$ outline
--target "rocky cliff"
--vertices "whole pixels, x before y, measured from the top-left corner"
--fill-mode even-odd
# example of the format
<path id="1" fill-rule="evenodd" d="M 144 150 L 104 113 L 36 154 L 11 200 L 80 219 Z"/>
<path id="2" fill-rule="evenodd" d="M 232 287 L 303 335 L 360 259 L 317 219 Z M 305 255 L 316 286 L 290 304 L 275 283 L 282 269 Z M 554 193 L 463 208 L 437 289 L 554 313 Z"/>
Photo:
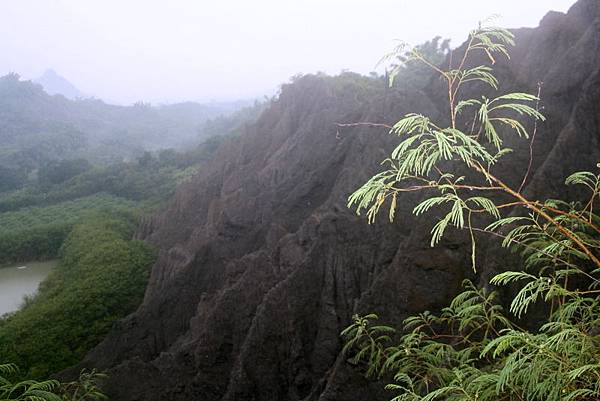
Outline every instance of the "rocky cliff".
<path id="1" fill-rule="evenodd" d="M 377 384 L 370 384 L 340 355 L 341 343 L 339 335 L 355 312 L 375 312 L 391 325 L 399 322 L 409 313 L 442 307 L 458 290 L 462 279 L 470 272 L 469 252 L 460 236 L 453 237 L 434 250 L 428 247 L 429 222 L 409 215 L 415 200 L 403 197 L 396 222 L 371 225 L 345 208 L 347 195 L 378 169 L 378 164 L 397 140 L 380 129 L 369 127 L 336 128 L 336 123 L 367 121 L 393 123 L 406 112 L 418 111 L 436 116 L 444 109 L 437 99 L 435 79 L 422 91 L 388 90 L 382 81 L 348 74 L 337 77 L 306 76 L 284 86 L 279 97 L 244 135 L 223 145 L 211 165 L 178 191 L 166 211 L 145 222 L 138 235 L 161 250 L 140 310 L 115 326 L 109 336 L 88 355 L 84 364 L 108 370 L 110 377 L 105 387 L 114 400 L 261 400 L 389 400 Z M 543 82 L 543 111 L 549 120 L 538 129 L 535 146 L 534 174 L 526 190 L 535 198 L 558 193 L 564 177 L 574 170 L 593 169 L 600 158 L 600 1 L 580 0 L 567 14 L 549 13 L 536 29 L 519 29 L 510 61 L 495 66 L 504 90 L 537 91 L 537 82 Z M 528 143 L 521 142 L 512 159 L 512 179 L 519 180 L 529 155 Z M 497 260 L 489 251 L 482 263 L 493 270 Z"/>

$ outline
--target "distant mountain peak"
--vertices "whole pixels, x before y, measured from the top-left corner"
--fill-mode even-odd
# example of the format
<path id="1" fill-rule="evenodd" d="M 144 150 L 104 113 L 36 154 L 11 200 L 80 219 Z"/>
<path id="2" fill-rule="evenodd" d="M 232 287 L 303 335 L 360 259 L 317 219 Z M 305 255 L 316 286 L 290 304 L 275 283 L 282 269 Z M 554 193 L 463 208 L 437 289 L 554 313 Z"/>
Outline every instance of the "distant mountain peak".
<path id="1" fill-rule="evenodd" d="M 65 78 L 60 75 L 53 69 L 50 68 L 45 70 L 42 76 L 34 80 L 34 82 L 41 85 L 48 94 L 52 95 L 59 94 L 73 100 L 77 98 L 87 97 L 83 93 Z"/>

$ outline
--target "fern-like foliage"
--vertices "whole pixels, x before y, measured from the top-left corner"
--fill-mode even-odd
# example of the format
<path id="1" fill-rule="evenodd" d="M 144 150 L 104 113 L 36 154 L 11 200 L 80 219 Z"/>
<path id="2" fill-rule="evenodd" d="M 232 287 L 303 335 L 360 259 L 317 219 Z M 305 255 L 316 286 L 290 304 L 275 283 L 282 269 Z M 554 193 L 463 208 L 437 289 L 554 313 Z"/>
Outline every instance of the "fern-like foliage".
<path id="1" fill-rule="evenodd" d="M 32 380 L 27 380 L 14 383 L 9 380 L 10 377 L 15 375 L 19 372 L 17 366 L 13 364 L 2 364 L 0 367 L 0 400 L 5 401 L 64 401 L 57 393 L 59 382 L 55 380 L 38 381 Z"/>
<path id="2" fill-rule="evenodd" d="M 84 370 L 80 372 L 79 380 L 72 382 L 63 384 L 61 387 L 61 394 L 63 397 L 64 401 L 101 401 L 108 400 L 108 398 L 101 390 L 98 386 L 100 382 L 107 378 L 106 374 L 101 373 L 94 369 L 90 371 Z"/>
<path id="3" fill-rule="evenodd" d="M 421 62 L 435 71 L 446 81 L 449 111 L 446 125 L 419 114 L 407 114 L 389 131 L 402 139 L 383 163 L 387 168 L 370 179 L 349 198 L 349 206 L 366 213 L 371 223 L 385 206 L 392 222 L 400 198 L 404 192 L 423 192 L 427 196 L 412 210 L 416 216 L 436 210 L 442 215 L 432 228 L 431 246 L 435 246 L 450 228 L 468 230 L 472 243 L 472 268 L 476 268 L 476 232 L 502 239 L 501 245 L 521 254 L 523 266 L 496 275 L 491 281 L 492 286 L 517 285 L 517 292 L 505 311 L 496 293 L 477 288 L 469 281 L 464 282 L 464 291 L 437 315 L 427 312 L 407 318 L 401 330 L 376 324 L 377 315 L 354 316 L 354 323 L 342 333 L 346 341 L 345 353 L 354 364 L 364 363 L 369 376 L 394 378 L 387 388 L 395 392 L 394 401 L 468 400 L 473 401 L 560 401 L 578 401 L 600 399 L 600 282 L 600 217 L 594 212 L 600 193 L 600 173 L 578 172 L 566 178 L 566 185 L 578 185 L 589 193 L 576 203 L 552 199 L 544 201 L 530 200 L 517 188 L 510 187 L 498 172 L 502 172 L 503 157 L 512 151 L 504 145 L 506 135 L 515 135 L 525 140 L 530 137 L 525 119 L 542 122 L 545 118 L 538 112 L 539 96 L 518 92 L 491 97 L 461 99 L 462 86 L 477 82 L 497 91 L 499 84 L 489 64 L 467 68 L 471 54 L 483 53 L 493 66 L 497 57 L 509 57 L 507 47 L 513 44 L 513 34 L 501 28 L 481 26 L 472 32 L 458 65 L 444 69 L 426 59 L 415 49 L 406 62 Z M 519 327 L 516 321 L 524 317 L 533 305 L 545 302 L 548 311 L 546 319 L 537 331 L 532 332 Z M 487 216 L 487 224 L 477 226 L 475 216 Z"/>
<path id="4" fill-rule="evenodd" d="M 9 378 L 19 375 L 19 368 L 13 364 L 0 364 L 0 401 L 102 401 L 108 399 L 97 386 L 98 382 L 107 376 L 99 373 L 94 370 L 90 372 L 82 371 L 78 380 L 74 382 L 63 384 L 55 380 L 46 380 L 42 381 L 28 380 L 13 382 Z"/>

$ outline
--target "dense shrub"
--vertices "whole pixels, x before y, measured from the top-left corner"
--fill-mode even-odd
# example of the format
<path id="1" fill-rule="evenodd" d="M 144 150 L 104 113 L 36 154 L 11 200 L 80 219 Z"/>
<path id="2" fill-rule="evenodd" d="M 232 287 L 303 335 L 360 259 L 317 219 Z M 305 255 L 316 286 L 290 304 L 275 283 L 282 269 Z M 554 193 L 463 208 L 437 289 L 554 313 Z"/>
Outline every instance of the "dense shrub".
<path id="1" fill-rule="evenodd" d="M 82 371 L 78 380 L 67 383 L 61 383 L 56 380 L 45 380 L 41 381 L 33 380 L 15 381 L 14 378 L 19 375 L 19 368 L 14 364 L 0 364 L 0 400 L 5 401 L 93 401 L 106 400 L 107 398 L 101 391 L 98 386 L 100 380 L 104 379 L 106 376 L 95 371 Z"/>
<path id="2" fill-rule="evenodd" d="M 151 265 L 154 259 L 153 254 L 148 246 L 138 241 L 131 240 L 135 220 L 116 219 L 108 216 L 98 216 L 76 225 L 68 237 L 61 250 L 62 260 L 42 284 L 37 295 L 26 302 L 21 310 L 0 320 L 0 359 L 27 368 L 23 375 L 33 378 L 43 377 L 77 363 L 89 349 L 98 343 L 108 331 L 114 321 L 133 311 L 142 299 Z"/>
<path id="3" fill-rule="evenodd" d="M 0 263 L 7 263 L 56 258 L 60 248 L 74 224 L 87 216 L 100 212 L 111 215 L 118 215 L 122 213 L 132 212 L 136 206 L 134 202 L 104 194 L 99 194 L 92 196 L 45 207 L 31 207 L 12 212 L 0 213 Z"/>

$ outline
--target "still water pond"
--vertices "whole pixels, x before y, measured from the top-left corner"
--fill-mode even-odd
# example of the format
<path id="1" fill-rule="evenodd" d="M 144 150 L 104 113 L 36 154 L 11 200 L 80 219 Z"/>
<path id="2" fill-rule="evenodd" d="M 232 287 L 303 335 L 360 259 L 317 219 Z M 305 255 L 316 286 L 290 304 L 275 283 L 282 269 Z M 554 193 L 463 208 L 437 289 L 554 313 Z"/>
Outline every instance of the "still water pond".
<path id="1" fill-rule="evenodd" d="M 38 287 L 39 283 L 44 280 L 51 270 L 58 263 L 57 259 L 52 261 L 23 263 L 0 268 L 0 315 L 17 310 L 21 304 L 24 296 L 34 294 Z"/>

